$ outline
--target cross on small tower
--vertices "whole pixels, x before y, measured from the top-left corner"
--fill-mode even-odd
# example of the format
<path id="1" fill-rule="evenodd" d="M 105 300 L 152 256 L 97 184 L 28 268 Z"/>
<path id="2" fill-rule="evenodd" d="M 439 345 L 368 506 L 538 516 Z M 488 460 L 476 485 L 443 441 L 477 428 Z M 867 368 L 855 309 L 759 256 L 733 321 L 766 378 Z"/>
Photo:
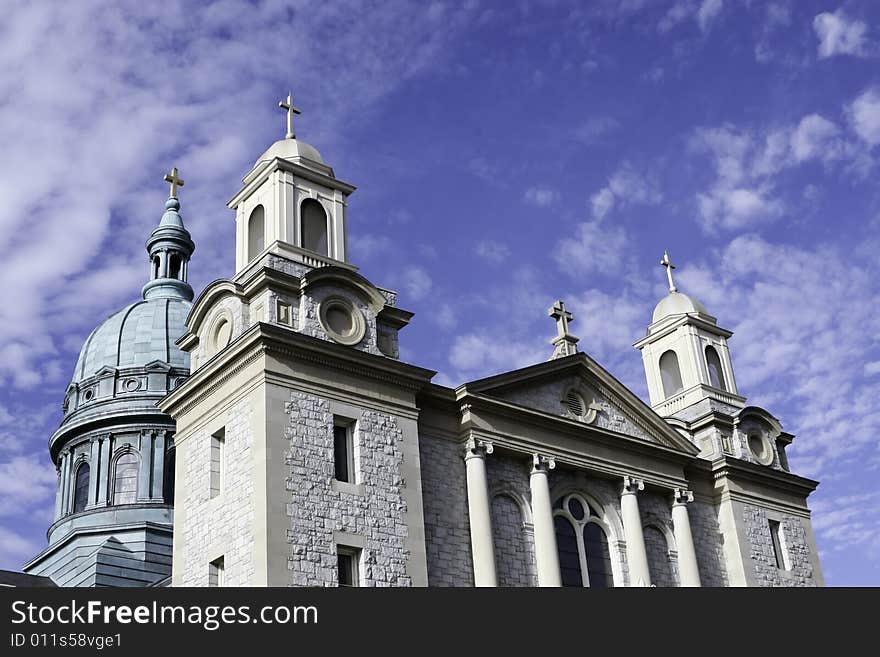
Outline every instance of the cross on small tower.
<path id="1" fill-rule="evenodd" d="M 576 344 L 579 339 L 569 333 L 569 324 L 573 319 L 572 313 L 566 309 L 563 301 L 557 300 L 548 311 L 549 316 L 553 317 L 556 321 L 557 325 L 557 336 L 551 342 L 555 348 L 551 360 L 573 354 L 577 352 Z"/>
<path id="2" fill-rule="evenodd" d="M 301 111 L 293 105 L 293 100 L 292 93 L 289 92 L 287 98 L 283 101 L 279 101 L 279 107 L 287 111 L 287 133 L 285 138 L 290 139 L 295 139 L 294 126 L 294 115 L 300 115 Z"/>
<path id="3" fill-rule="evenodd" d="M 170 174 L 165 174 L 163 179 L 170 184 L 169 198 L 177 198 L 177 188 L 184 186 L 184 181 L 178 177 L 178 169 L 174 166 Z"/>
<path id="4" fill-rule="evenodd" d="M 571 312 L 565 309 L 564 302 L 558 299 L 548 311 L 549 315 L 555 319 L 557 323 L 557 331 L 559 337 L 565 336 L 568 332 L 568 324 L 574 318 Z"/>
<path id="5" fill-rule="evenodd" d="M 674 283 L 673 278 L 672 270 L 676 268 L 669 258 L 668 252 L 664 251 L 664 257 L 659 263 L 666 268 L 666 270 L 670 292 L 677 292 L 677 289 Z"/>

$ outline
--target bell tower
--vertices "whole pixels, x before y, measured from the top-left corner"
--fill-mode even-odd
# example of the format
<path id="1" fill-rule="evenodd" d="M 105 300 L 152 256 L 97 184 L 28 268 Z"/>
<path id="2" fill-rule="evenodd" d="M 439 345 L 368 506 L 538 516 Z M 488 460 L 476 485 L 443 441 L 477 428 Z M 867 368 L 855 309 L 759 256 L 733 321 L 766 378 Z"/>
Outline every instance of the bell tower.
<path id="1" fill-rule="evenodd" d="M 733 333 L 719 326 L 715 317 L 696 299 L 678 291 L 673 278 L 674 266 L 670 260 L 667 252 L 659 263 L 666 268 L 669 292 L 656 306 L 646 336 L 633 345 L 642 352 L 651 404 L 654 410 L 663 417 L 672 416 L 685 408 L 710 398 L 736 408 L 744 407 L 745 398 L 738 396 L 727 340 Z"/>
<path id="2" fill-rule="evenodd" d="M 285 137 L 271 145 L 256 161 L 250 172 L 244 176 L 242 189 L 227 203 L 236 213 L 236 279 L 265 253 L 273 253 L 310 267 L 346 263 L 346 224 L 345 217 L 347 198 L 356 188 L 336 178 L 332 168 L 326 165 L 316 148 L 295 137 L 294 116 L 301 113 L 294 105 L 292 95 L 287 96 L 278 106 L 286 112 L 287 130 Z"/>

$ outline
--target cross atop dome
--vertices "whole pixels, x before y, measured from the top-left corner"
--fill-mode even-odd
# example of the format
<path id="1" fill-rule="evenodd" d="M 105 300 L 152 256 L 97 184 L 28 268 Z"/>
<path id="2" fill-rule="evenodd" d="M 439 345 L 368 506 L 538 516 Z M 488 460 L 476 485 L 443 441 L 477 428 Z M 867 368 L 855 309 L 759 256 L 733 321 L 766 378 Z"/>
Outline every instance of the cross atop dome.
<path id="1" fill-rule="evenodd" d="M 664 255 L 660 262 L 661 266 L 665 266 L 666 270 L 670 292 L 676 292 L 677 289 L 674 283 L 673 278 L 672 270 L 676 268 L 676 267 L 671 261 L 668 255 L 668 251 L 664 251 Z"/>
<path id="2" fill-rule="evenodd" d="M 295 139 L 294 124 L 294 115 L 300 115 L 302 111 L 294 106 L 293 101 L 292 92 L 289 92 L 286 99 L 278 103 L 279 107 L 287 111 L 287 132 L 285 136 L 286 139 Z"/>
<path id="3" fill-rule="evenodd" d="M 571 355 L 577 352 L 576 344 L 580 339 L 569 333 L 569 323 L 574 320 L 572 313 L 565 308 L 565 303 L 561 300 L 557 300 L 548 310 L 548 315 L 556 320 L 557 328 L 557 336 L 550 341 L 555 347 L 551 360 Z"/>
<path id="4" fill-rule="evenodd" d="M 178 168 L 173 167 L 170 173 L 164 175 L 163 180 L 171 184 L 170 185 L 169 198 L 177 198 L 177 188 L 184 186 L 184 180 L 178 177 Z"/>

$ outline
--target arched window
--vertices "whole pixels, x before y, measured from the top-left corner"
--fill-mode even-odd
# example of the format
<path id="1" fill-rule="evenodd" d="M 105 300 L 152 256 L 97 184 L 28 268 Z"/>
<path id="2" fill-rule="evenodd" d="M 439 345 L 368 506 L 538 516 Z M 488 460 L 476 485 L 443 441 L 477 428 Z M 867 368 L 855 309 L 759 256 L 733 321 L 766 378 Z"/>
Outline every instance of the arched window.
<path id="1" fill-rule="evenodd" d="M 170 254 L 169 269 L 169 278 L 178 279 L 180 276 L 181 260 L 179 255 L 175 253 Z"/>
<path id="2" fill-rule="evenodd" d="M 265 213 L 263 205 L 258 205 L 251 213 L 248 222 L 248 249 L 247 254 L 249 263 L 265 248 Z"/>
<path id="3" fill-rule="evenodd" d="M 74 485 L 75 490 L 74 494 L 73 513 L 77 513 L 84 510 L 88 502 L 88 494 L 90 470 L 88 463 L 84 462 L 77 468 Z"/>
<path id="4" fill-rule="evenodd" d="M 116 459 L 114 470 L 113 504 L 118 505 L 135 503 L 137 498 L 137 484 L 139 465 L 138 457 L 133 452 L 125 452 Z"/>
<path id="5" fill-rule="evenodd" d="M 163 483 L 163 499 L 166 504 L 174 504 L 175 475 L 176 459 L 176 451 L 173 445 L 167 449 L 164 460 Z"/>
<path id="6" fill-rule="evenodd" d="M 710 385 L 723 390 L 727 390 L 720 358 L 714 346 L 708 345 L 705 350 L 705 354 L 709 377 Z"/>
<path id="7" fill-rule="evenodd" d="M 159 278 L 160 259 L 158 255 L 153 259 L 153 278 L 155 279 Z"/>
<path id="8" fill-rule="evenodd" d="M 599 515 L 589 503 L 578 495 L 571 495 L 558 500 L 554 508 L 554 521 L 562 582 L 563 586 L 602 588 L 614 586 L 613 573 L 608 538 Z"/>
<path id="9" fill-rule="evenodd" d="M 672 350 L 668 350 L 660 356 L 659 364 L 664 395 L 667 399 L 683 389 L 681 374 L 678 360 L 676 352 Z"/>
<path id="10" fill-rule="evenodd" d="M 316 252 L 328 256 L 327 223 L 327 216 L 322 205 L 314 199 L 305 199 L 301 206 L 301 222 L 302 248 Z"/>
<path id="11" fill-rule="evenodd" d="M 652 524 L 643 527 L 643 537 L 649 566 L 650 578 L 653 585 L 657 587 L 677 587 L 677 574 L 670 553 L 671 546 L 666 534 L 659 528 Z"/>

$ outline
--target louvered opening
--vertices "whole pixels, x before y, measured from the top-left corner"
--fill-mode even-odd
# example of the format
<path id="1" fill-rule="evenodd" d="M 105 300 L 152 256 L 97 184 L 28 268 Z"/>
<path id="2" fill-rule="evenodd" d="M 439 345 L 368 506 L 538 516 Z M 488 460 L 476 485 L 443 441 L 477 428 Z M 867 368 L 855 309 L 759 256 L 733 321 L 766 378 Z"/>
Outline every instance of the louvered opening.
<path id="1" fill-rule="evenodd" d="M 585 409 L 584 401 L 580 395 L 573 391 L 570 391 L 566 397 L 566 404 L 570 412 L 575 416 L 580 417 L 584 415 Z"/>

